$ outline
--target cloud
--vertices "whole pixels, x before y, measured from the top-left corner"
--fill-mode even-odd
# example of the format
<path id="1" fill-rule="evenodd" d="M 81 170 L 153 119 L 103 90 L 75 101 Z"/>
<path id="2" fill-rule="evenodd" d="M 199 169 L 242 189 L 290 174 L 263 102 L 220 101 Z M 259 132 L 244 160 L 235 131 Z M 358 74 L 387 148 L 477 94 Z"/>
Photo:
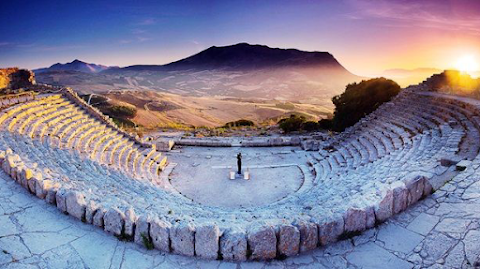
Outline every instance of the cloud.
<path id="1" fill-rule="evenodd" d="M 125 40 L 123 41 L 129 41 L 122 44 L 130 43 L 134 41 L 141 43 L 152 40 L 153 39 L 152 36 L 148 30 L 142 29 L 137 28 L 132 30 L 131 31 L 131 32 L 133 36 L 131 39 Z"/>
<path id="2" fill-rule="evenodd" d="M 135 36 L 136 35 L 145 34 L 149 32 L 143 29 L 133 29 L 132 32 Z"/>
<path id="3" fill-rule="evenodd" d="M 152 40 L 152 38 L 139 36 L 140 37 L 137 37 L 138 42 L 142 43 L 148 41 Z"/>
<path id="4" fill-rule="evenodd" d="M 7 46 L 12 44 L 9 42 L 0 42 L 0 46 Z"/>
<path id="5" fill-rule="evenodd" d="M 135 25 L 144 26 L 152 25 L 156 24 L 156 20 L 152 18 L 148 18 L 144 19 L 139 22 L 135 23 Z"/>
<path id="6" fill-rule="evenodd" d="M 479 3 L 470 2 L 466 2 L 461 5 L 455 5 L 453 2 L 441 3 L 445 1 L 418 1 L 398 0 L 394 1 L 378 0 L 374 1 L 364 0 L 348 0 L 349 4 L 354 7 L 355 12 L 346 14 L 345 17 L 352 20 L 372 19 L 379 19 L 384 20 L 384 25 L 392 27 L 415 27 L 430 28 L 451 31 L 463 31 L 475 35 L 480 35 L 480 9 L 476 6 Z"/>

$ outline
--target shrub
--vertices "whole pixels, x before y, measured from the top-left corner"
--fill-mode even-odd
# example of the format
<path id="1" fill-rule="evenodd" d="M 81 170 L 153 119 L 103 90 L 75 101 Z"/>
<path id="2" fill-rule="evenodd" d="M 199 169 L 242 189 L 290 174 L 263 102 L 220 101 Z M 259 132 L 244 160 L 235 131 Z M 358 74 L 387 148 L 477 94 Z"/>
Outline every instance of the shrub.
<path id="1" fill-rule="evenodd" d="M 117 105 L 115 105 L 108 108 L 108 110 L 107 114 L 108 114 L 115 117 L 126 118 L 132 118 L 136 116 L 137 111 L 135 107 L 125 106 Z"/>
<path id="2" fill-rule="evenodd" d="M 244 119 L 242 119 L 235 121 L 226 123 L 224 126 L 224 128 L 238 127 L 253 126 L 255 125 L 253 121 L 248 120 Z"/>
<path id="3" fill-rule="evenodd" d="M 304 122 L 306 122 L 305 117 L 292 114 L 289 118 L 285 118 L 280 120 L 278 123 L 280 128 L 286 133 L 301 130 Z"/>
<path id="4" fill-rule="evenodd" d="M 332 119 L 321 119 L 318 123 L 320 129 L 329 130 L 333 127 L 332 126 L 333 122 Z"/>
<path id="5" fill-rule="evenodd" d="M 135 128 L 136 126 L 136 124 L 132 121 L 128 119 L 119 118 L 113 117 L 112 119 L 116 125 L 122 128 Z"/>
<path id="6" fill-rule="evenodd" d="M 318 130 L 319 128 L 319 123 L 314 121 L 307 121 L 303 123 L 302 128 L 305 131 L 309 131 L 309 132 Z"/>
<path id="7" fill-rule="evenodd" d="M 389 101 L 400 92 L 401 88 L 398 84 L 391 80 L 383 78 L 376 78 L 356 83 L 350 84 L 346 86 L 345 92 L 332 98 L 335 108 L 333 123 L 333 130 L 338 131 L 342 131 L 346 128 L 353 125 L 363 117 L 374 111 L 382 104 Z"/>

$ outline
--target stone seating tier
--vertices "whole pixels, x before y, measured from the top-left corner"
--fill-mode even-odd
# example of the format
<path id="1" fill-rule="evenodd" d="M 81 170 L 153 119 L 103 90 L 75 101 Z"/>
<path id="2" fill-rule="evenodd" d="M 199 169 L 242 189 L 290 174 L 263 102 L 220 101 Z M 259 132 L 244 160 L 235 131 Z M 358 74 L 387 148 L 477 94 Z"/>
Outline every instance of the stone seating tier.
<path id="1" fill-rule="evenodd" d="M 89 155 L 90 158 L 109 165 L 120 167 L 128 167 L 112 160 L 112 155 L 116 155 L 116 152 L 107 151 L 111 148 L 117 150 L 131 138 L 125 137 L 122 133 L 108 127 L 97 120 L 89 116 L 82 108 L 73 104 L 60 94 L 52 94 L 43 96 L 37 100 L 25 103 L 4 111 L 0 117 L 2 126 L 11 132 L 16 132 L 20 134 L 26 134 L 30 137 L 37 138 L 43 141 L 47 141 L 51 144 L 63 148 L 74 149 L 81 153 Z M 135 163 L 136 167 L 130 166 L 129 173 L 151 180 L 157 177 L 159 172 L 166 166 L 166 158 L 152 147 L 146 148 L 132 141 L 129 145 L 133 150 L 131 152 L 134 157 L 125 159 L 125 162 Z M 145 156 L 138 153 L 138 151 L 145 151 L 149 153 Z"/>

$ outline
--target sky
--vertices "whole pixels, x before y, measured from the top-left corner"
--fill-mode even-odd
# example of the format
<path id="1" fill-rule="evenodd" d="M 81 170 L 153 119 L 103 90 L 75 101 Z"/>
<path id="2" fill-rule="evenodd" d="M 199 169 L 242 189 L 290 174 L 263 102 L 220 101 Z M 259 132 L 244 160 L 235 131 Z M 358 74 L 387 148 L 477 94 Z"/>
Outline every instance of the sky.
<path id="1" fill-rule="evenodd" d="M 2 1 L 0 8 L 0 67 L 16 66 L 31 69 L 49 66 L 58 62 L 64 63 L 77 59 L 88 62 L 114 66 L 125 66 L 137 64 L 164 64 L 189 56 L 209 47 L 228 45 L 245 42 L 283 48 L 295 48 L 308 51 L 329 51 L 345 68 L 358 75 L 378 74 L 387 69 L 453 68 L 460 57 L 469 57 L 480 63 L 480 0 L 354 0 L 310 1 L 306 0 L 216 1 L 128 1 L 124 0 L 108 1 L 40 1 Z"/>

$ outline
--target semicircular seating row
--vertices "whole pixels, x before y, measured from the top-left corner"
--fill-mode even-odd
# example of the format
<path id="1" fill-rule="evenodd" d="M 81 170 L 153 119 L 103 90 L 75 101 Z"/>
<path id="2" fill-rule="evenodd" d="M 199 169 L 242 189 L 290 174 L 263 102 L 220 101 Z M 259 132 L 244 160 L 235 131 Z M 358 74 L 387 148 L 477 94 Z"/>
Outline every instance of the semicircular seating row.
<path id="1" fill-rule="evenodd" d="M 158 160 L 154 154 L 148 157 L 146 151 L 124 140 L 94 121 L 59 95 L 39 96 L 40 99 L 10 108 L 0 116 L 1 126 L 0 149 L 11 148 L 23 162 L 47 179 L 39 182 L 31 191 L 57 205 L 62 210 L 115 234 L 131 236 L 142 245 L 142 237 L 152 241 L 157 249 L 185 255 L 234 260 L 265 259 L 293 255 L 337 240 L 342 234 L 363 230 L 386 219 L 376 212 L 384 197 L 379 194 L 392 186 L 405 185 L 412 175 L 422 175 L 431 180 L 440 169 L 439 159 L 459 157 L 472 160 L 478 156 L 479 146 L 471 141 L 478 141 L 480 106 L 459 102 L 455 99 L 404 92 L 343 133 L 324 142 L 324 148 L 312 154 L 311 159 L 316 175 L 313 183 L 277 202 L 262 207 L 245 209 L 225 209 L 197 204 L 176 193 L 160 188 L 151 182 L 151 160 Z M 70 191 L 80 191 L 82 195 L 81 213 L 71 212 L 62 201 Z M 120 229 L 113 229 L 107 213 L 113 209 L 118 212 Z M 393 213 L 398 213 L 417 200 L 410 198 L 401 205 L 390 208 Z M 285 249 L 284 232 L 295 239 Z M 428 195 L 427 182 L 423 182 L 425 190 L 421 189 L 421 195 Z M 136 180 L 140 170 L 148 180 Z M 134 158 L 139 155 L 145 156 L 133 165 Z M 334 230 L 328 221 L 333 220 L 338 224 Z"/>
<path id="2" fill-rule="evenodd" d="M 315 157 L 321 166 L 324 173 L 331 171 L 338 173 L 342 171 L 353 171 L 359 167 L 387 157 L 390 166 L 397 166 L 402 164 L 401 160 L 404 156 L 393 158 L 388 156 L 400 149 L 404 152 L 410 148 L 410 155 L 430 157 L 435 150 L 439 150 L 439 155 L 437 159 L 433 158 L 431 164 L 437 166 L 441 157 L 452 157 L 456 155 L 462 158 L 471 160 L 479 154 L 480 146 L 477 142 L 480 137 L 480 120 L 477 107 L 471 106 L 466 107 L 454 99 L 425 96 L 413 93 L 409 94 L 404 93 L 392 102 L 383 106 L 354 126 L 343 133 L 325 142 L 324 146 Z M 408 159 L 410 164 L 415 163 L 415 159 Z"/>
<path id="3" fill-rule="evenodd" d="M 60 94 L 55 94 L 17 106 L 4 112 L 0 119 L 0 125 L 2 129 L 46 142 L 59 148 L 74 150 L 100 163 L 118 168 L 138 178 L 153 181 L 157 180 L 159 172 L 166 166 L 167 158 L 153 148 L 142 147 L 111 128 L 90 117 L 83 109 L 71 103 Z"/>

